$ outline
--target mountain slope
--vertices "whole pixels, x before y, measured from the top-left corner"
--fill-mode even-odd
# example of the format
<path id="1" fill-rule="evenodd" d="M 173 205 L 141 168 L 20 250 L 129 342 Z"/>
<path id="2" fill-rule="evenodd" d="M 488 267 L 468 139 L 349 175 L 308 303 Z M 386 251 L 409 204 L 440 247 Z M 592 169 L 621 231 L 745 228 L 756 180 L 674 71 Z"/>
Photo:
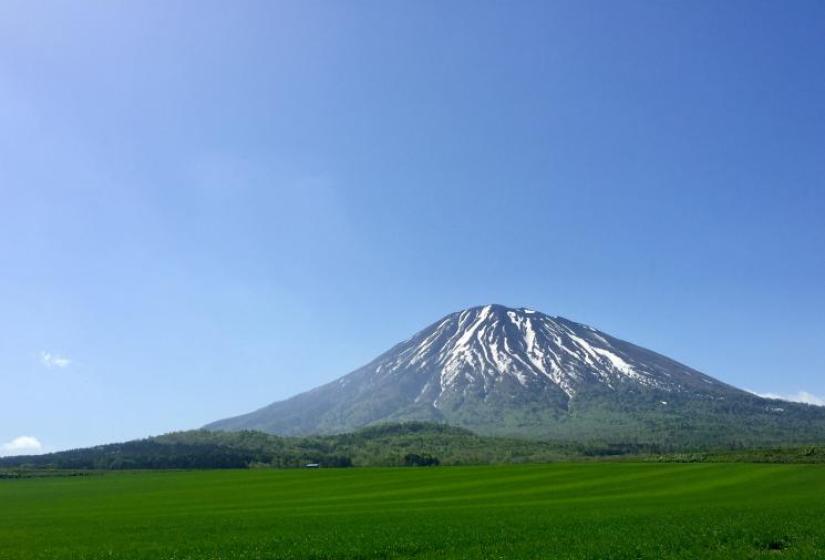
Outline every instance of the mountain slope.
<path id="1" fill-rule="evenodd" d="M 688 446 L 709 443 L 767 443 L 783 441 L 818 441 L 825 438 L 825 409 L 760 398 L 719 381 L 668 358 L 573 321 L 522 308 L 487 305 L 450 314 L 355 371 L 335 381 L 245 415 L 222 420 L 205 427 L 212 430 L 254 429 L 289 435 L 342 432 L 378 422 L 406 420 L 440 421 L 469 428 L 481 433 L 613 442 L 682 443 Z"/>

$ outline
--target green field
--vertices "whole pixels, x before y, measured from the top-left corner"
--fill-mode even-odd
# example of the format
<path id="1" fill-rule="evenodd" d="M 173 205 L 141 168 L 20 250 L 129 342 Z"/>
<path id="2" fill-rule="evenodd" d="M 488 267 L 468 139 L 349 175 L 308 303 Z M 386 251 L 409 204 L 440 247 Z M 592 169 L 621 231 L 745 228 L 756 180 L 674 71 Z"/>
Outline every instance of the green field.
<path id="1" fill-rule="evenodd" d="M 455 558 L 479 559 L 574 558 L 825 558 L 825 468 L 815 465 L 573 463 L 569 464 L 481 467 L 355 469 L 124 472 L 90 476 L 0 480 L 0 559 L 133 558 L 162 560 L 288 558 L 312 559 Z"/>

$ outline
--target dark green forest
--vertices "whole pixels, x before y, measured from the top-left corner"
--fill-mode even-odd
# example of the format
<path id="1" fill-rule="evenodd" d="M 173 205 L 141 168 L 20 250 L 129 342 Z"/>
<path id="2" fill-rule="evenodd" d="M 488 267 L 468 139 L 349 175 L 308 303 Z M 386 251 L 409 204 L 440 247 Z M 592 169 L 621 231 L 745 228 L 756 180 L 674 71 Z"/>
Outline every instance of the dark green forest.
<path id="1" fill-rule="evenodd" d="M 422 466 L 556 461 L 575 457 L 579 452 L 570 446 L 544 442 L 479 436 L 465 429 L 436 424 L 412 422 L 369 427 L 352 433 L 312 437 L 281 437 L 253 431 L 229 432 L 215 432 L 200 430 L 179 432 L 127 442 L 41 455 L 0 459 L 0 467 L 27 467 L 73 469 L 255 468 L 260 467 L 293 468 L 314 464 L 324 467 L 378 466 Z"/>
<path id="2" fill-rule="evenodd" d="M 825 446 L 816 445 L 770 448 L 751 448 L 732 446 L 726 448 L 683 450 L 658 445 L 551 442 L 514 438 L 481 436 L 463 428 L 421 422 L 375 425 L 351 433 L 313 437 L 281 437 L 253 431 L 215 432 L 200 430 L 179 432 L 127 442 L 41 455 L 0 458 L 0 476 L 16 476 L 14 469 L 50 469 L 75 470 L 277 468 L 300 468 L 313 463 L 323 468 L 338 467 L 403 466 L 416 467 L 462 465 L 531 463 L 592 460 L 635 460 L 673 462 L 825 462 Z"/>

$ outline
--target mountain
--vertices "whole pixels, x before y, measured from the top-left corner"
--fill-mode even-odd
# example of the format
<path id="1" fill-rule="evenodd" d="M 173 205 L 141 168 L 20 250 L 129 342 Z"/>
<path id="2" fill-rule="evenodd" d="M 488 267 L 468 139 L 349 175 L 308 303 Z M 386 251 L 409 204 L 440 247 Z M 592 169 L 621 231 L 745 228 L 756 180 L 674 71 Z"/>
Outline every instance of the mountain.
<path id="1" fill-rule="evenodd" d="M 449 423 L 484 434 L 526 436 L 562 440 L 648 443 L 690 446 L 822 441 L 825 437 L 825 408 L 762 398 L 734 387 L 659 354 L 611 336 L 586 325 L 523 308 L 488 305 L 452 313 L 399 344 L 366 365 L 330 383 L 244 415 L 218 421 L 204 427 L 209 430 L 256 430 L 285 435 L 339 433 L 375 423 L 414 420 Z"/>

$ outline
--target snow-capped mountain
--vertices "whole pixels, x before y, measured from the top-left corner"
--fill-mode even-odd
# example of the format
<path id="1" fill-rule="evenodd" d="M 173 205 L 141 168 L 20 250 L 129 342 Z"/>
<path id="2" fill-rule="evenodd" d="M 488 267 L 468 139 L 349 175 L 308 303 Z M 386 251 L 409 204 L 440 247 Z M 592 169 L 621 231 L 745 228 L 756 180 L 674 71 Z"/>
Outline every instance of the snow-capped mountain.
<path id="1" fill-rule="evenodd" d="M 735 388 L 663 356 L 579 323 L 524 308 L 489 305 L 451 313 L 357 370 L 333 382 L 243 416 L 208 424 L 207 429 L 255 429 L 282 434 L 335 433 L 382 421 L 429 420 L 453 423 L 486 433 L 530 435 L 568 439 L 594 438 L 622 441 L 661 441 L 673 437 L 710 437 L 755 432 L 785 433 L 784 425 L 802 419 L 825 418 L 825 409 L 776 403 Z"/>
<path id="2" fill-rule="evenodd" d="M 451 314 L 381 357 L 373 368 L 375 377 L 391 377 L 399 375 L 419 375 L 424 383 L 415 401 L 427 400 L 437 409 L 441 399 L 470 390 L 485 395 L 495 391 L 499 383 L 514 381 L 526 389 L 549 388 L 562 391 L 568 399 L 575 397 L 578 390 L 593 384 L 603 384 L 611 389 L 624 383 L 670 391 L 678 391 L 697 387 L 697 382 L 722 389 L 723 385 L 716 380 L 677 363 L 613 338 L 590 327 L 558 317 L 552 317 L 527 308 L 513 309 L 498 305 L 486 305 Z"/>

